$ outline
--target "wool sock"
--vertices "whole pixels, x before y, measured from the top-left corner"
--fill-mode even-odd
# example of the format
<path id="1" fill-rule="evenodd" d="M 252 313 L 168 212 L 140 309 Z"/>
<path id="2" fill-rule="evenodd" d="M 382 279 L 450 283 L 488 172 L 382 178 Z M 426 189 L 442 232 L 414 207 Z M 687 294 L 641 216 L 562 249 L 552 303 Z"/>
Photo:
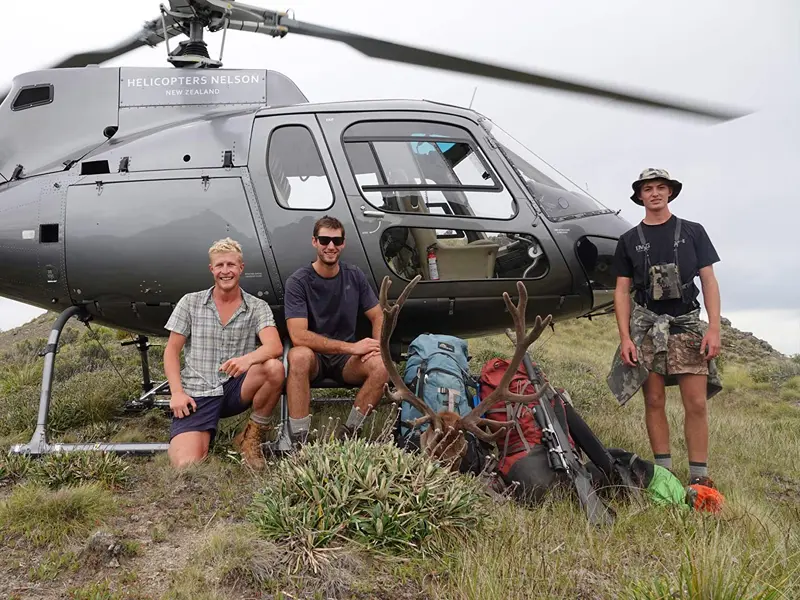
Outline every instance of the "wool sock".
<path id="1" fill-rule="evenodd" d="M 303 434 L 307 434 L 309 430 L 311 422 L 311 415 L 307 415 L 307 416 L 300 419 L 296 419 L 289 417 L 290 430 L 294 435 Z"/>
<path id="2" fill-rule="evenodd" d="M 347 420 L 345 424 L 351 431 L 355 431 L 360 428 L 365 418 L 365 416 L 361 414 L 354 405 L 351 410 Z"/>
<path id="3" fill-rule="evenodd" d="M 259 415 L 255 413 L 251 413 L 250 418 L 253 422 L 259 425 L 263 426 L 267 426 L 271 424 L 271 416 L 265 416 Z"/>
<path id="4" fill-rule="evenodd" d="M 672 461 L 671 454 L 654 454 L 655 464 L 671 471 L 672 467 Z"/>
<path id="5" fill-rule="evenodd" d="M 701 477 L 708 477 L 708 472 L 707 463 L 703 462 L 693 462 L 689 462 L 690 479 Z"/>

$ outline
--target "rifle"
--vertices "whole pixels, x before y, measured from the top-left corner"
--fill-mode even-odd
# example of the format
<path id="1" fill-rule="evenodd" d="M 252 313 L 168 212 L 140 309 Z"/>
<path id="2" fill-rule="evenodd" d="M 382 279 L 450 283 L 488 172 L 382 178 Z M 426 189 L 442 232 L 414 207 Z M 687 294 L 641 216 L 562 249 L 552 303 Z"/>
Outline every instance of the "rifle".
<path id="1" fill-rule="evenodd" d="M 614 520 L 614 512 L 605 504 L 592 487 L 592 475 L 580 461 L 569 442 L 569 439 L 553 412 L 551 401 L 554 397 L 560 397 L 558 393 L 546 379 L 540 369 L 533 364 L 526 350 L 522 361 L 529 379 L 540 396 L 534 410 L 534 416 L 542 431 L 542 439 L 548 449 L 548 457 L 551 468 L 558 472 L 564 472 L 570 479 L 575 487 L 581 505 L 591 524 L 611 524 Z M 507 334 L 513 340 L 514 333 L 507 330 Z"/>

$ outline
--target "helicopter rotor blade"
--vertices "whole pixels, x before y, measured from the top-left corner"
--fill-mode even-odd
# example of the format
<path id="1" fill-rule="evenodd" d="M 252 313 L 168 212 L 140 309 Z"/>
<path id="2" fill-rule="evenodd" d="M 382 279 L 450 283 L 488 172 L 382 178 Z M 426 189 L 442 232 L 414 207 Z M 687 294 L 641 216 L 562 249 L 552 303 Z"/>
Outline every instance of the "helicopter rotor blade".
<path id="1" fill-rule="evenodd" d="M 749 113 L 713 106 L 709 103 L 690 103 L 682 100 L 647 96 L 641 93 L 599 86 L 588 83 L 524 71 L 415 47 L 299 21 L 284 17 L 279 19 L 279 25 L 290 33 L 341 42 L 370 57 L 451 71 L 526 84 L 578 94 L 610 99 L 636 105 L 675 110 L 723 121 L 739 118 Z"/>
<path id="2" fill-rule="evenodd" d="M 145 23 L 140 31 L 112 46 L 104 48 L 80 53 L 69 56 L 54 64 L 44 67 L 50 69 L 80 67 L 84 67 L 88 65 L 99 64 L 123 55 L 145 45 L 153 47 L 164 41 L 164 26 L 166 25 L 167 38 L 171 38 L 181 33 L 174 19 L 165 14 L 164 21 L 159 17 Z M 10 89 L 0 91 L 0 105 L 4 101 Z"/>

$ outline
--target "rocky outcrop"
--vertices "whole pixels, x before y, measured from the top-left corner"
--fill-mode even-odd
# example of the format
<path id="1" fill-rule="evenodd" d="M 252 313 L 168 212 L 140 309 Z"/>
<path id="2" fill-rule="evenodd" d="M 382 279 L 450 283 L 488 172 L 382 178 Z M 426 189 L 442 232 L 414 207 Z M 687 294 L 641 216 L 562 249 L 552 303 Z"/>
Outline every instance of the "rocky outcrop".
<path id="1" fill-rule="evenodd" d="M 742 331 L 731 326 L 730 320 L 723 317 L 721 321 L 721 340 L 723 353 L 734 359 L 749 361 L 757 361 L 773 359 L 778 360 L 788 360 L 787 356 L 776 350 L 766 341 L 758 338 L 751 332 Z"/>

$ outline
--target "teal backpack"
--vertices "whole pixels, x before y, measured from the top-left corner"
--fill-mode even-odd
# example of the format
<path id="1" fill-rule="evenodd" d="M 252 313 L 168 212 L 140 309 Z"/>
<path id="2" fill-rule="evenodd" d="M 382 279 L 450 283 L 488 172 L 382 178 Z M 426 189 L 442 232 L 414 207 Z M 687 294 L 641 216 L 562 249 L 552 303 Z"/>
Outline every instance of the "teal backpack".
<path id="1" fill-rule="evenodd" d="M 467 341 L 453 336 L 433 334 L 421 334 L 410 343 L 403 378 L 407 387 L 436 412 L 448 410 L 464 416 L 475 406 L 478 393 L 478 380 L 470 374 L 468 363 L 469 359 Z M 410 431 L 409 423 L 423 415 L 409 403 L 403 402 L 400 408 L 400 434 L 405 437 Z M 418 430 L 423 431 L 427 428 L 428 424 L 424 424 Z"/>

